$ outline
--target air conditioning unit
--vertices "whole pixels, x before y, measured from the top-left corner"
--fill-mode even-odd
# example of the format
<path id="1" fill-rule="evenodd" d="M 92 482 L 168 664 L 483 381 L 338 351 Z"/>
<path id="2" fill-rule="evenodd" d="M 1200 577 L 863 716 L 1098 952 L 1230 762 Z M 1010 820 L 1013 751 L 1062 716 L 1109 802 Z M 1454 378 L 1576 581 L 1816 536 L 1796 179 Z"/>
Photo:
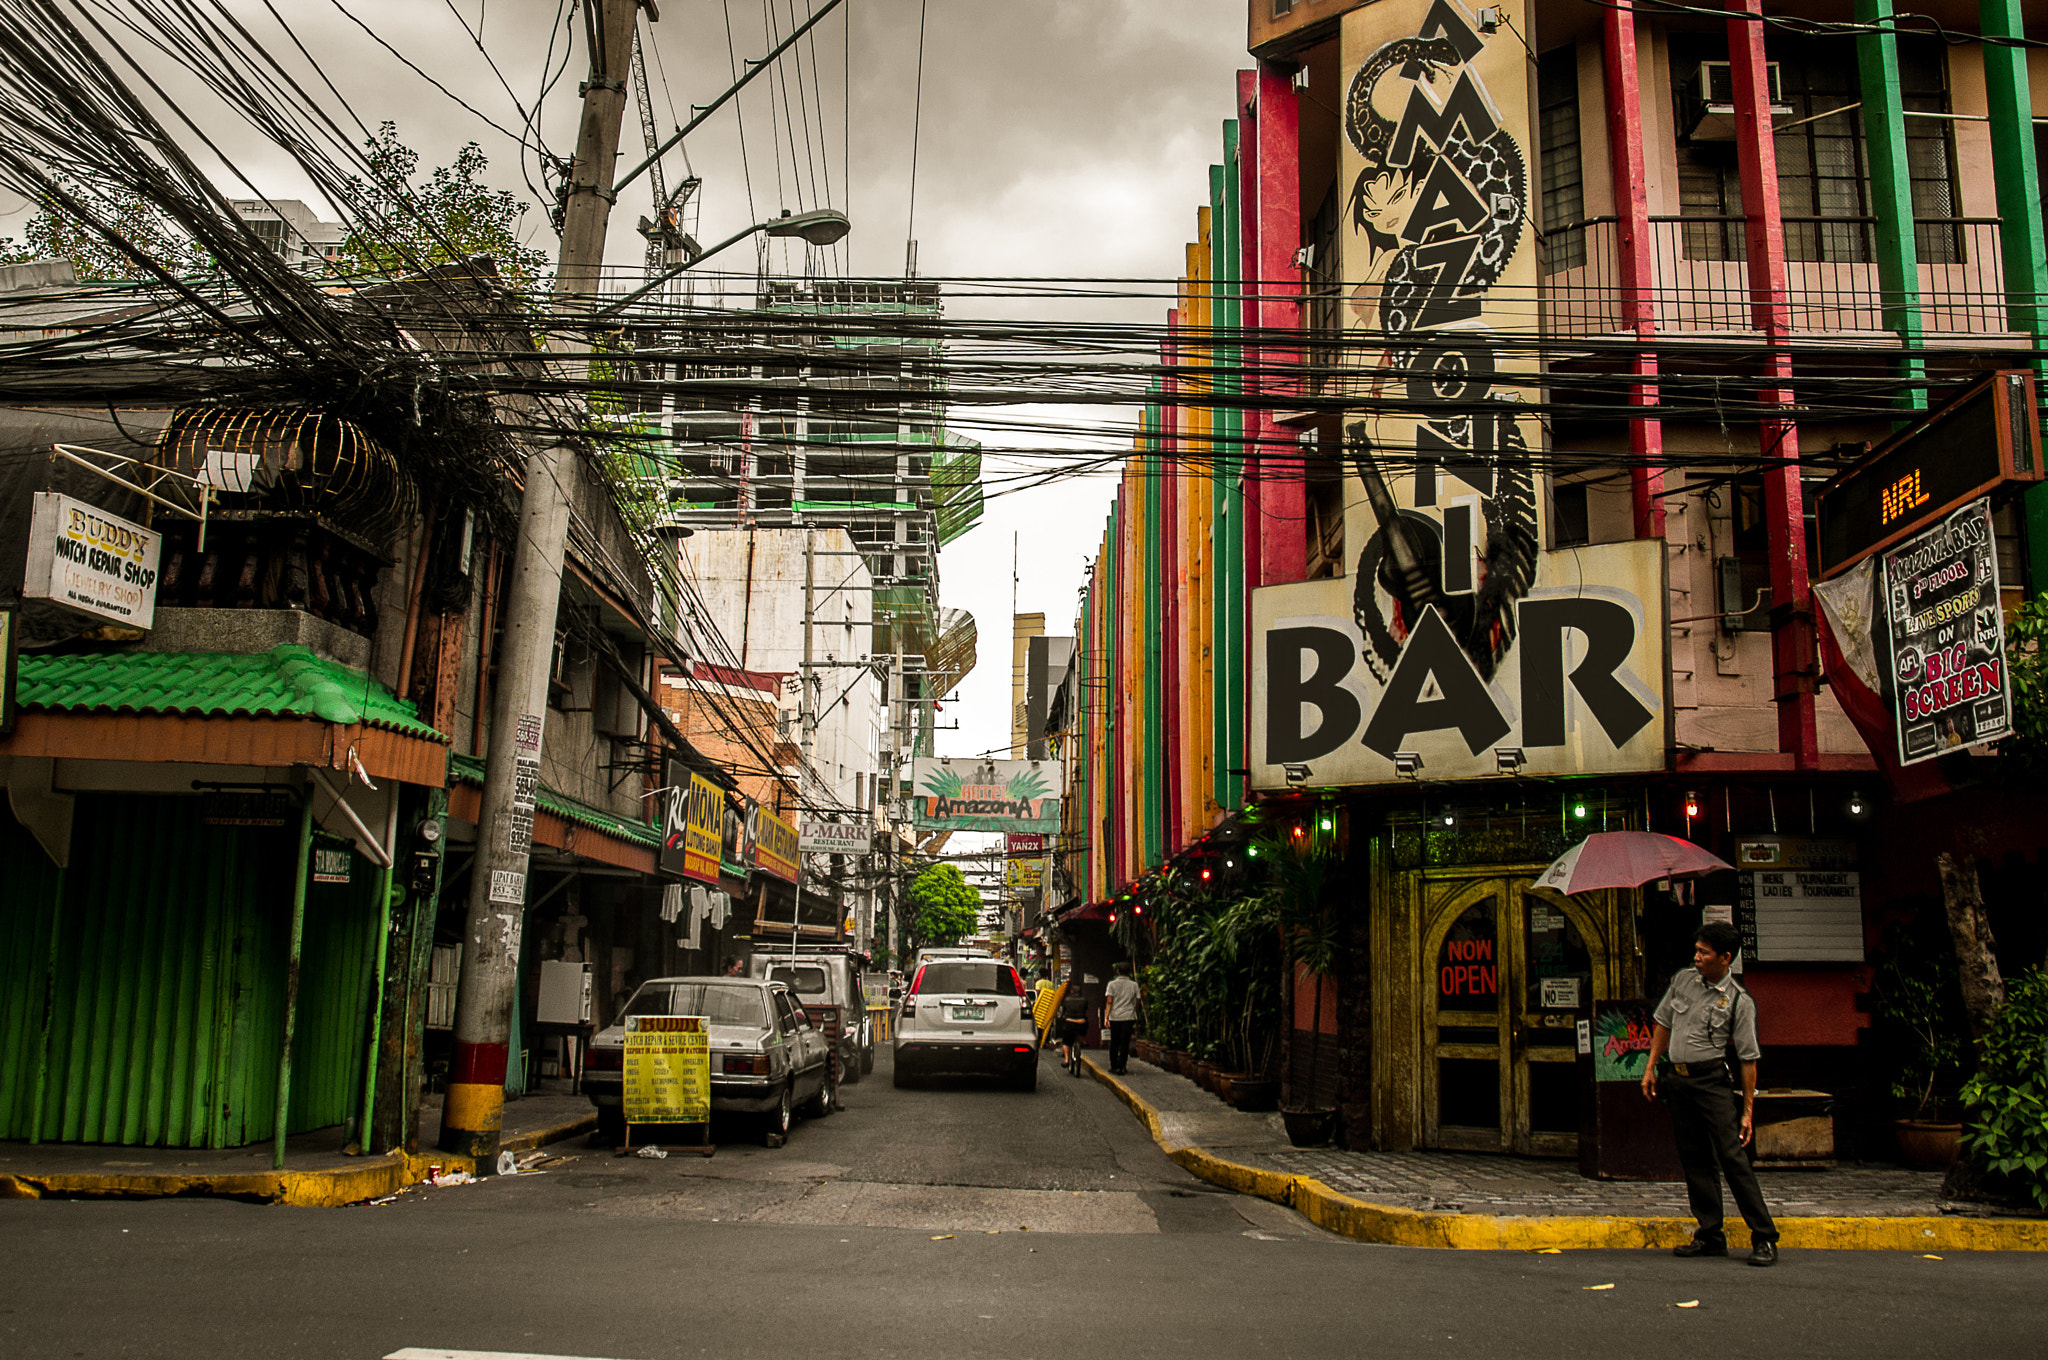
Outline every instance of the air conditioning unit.
<path id="1" fill-rule="evenodd" d="M 1733 140 L 1735 133 L 1734 89 L 1731 62 L 1701 61 L 1684 89 L 1686 109 L 1684 139 L 1692 142 Z M 1774 117 L 1792 113 L 1792 106 L 1783 99 L 1779 62 L 1767 62 L 1766 73 L 1770 112 Z"/>

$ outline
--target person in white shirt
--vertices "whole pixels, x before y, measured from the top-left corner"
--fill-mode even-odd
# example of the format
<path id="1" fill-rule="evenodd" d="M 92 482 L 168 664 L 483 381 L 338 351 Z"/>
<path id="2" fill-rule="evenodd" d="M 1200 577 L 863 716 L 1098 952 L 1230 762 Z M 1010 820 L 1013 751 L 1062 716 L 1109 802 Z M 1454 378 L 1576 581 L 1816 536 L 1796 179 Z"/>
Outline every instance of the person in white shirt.
<path id="1" fill-rule="evenodd" d="M 1126 1074 L 1134 1033 L 1139 1017 L 1142 990 L 1132 975 L 1132 967 L 1128 961 L 1115 964 L 1115 976 L 1106 988 L 1107 1007 L 1110 1032 L 1110 1069 L 1113 1075 Z"/>

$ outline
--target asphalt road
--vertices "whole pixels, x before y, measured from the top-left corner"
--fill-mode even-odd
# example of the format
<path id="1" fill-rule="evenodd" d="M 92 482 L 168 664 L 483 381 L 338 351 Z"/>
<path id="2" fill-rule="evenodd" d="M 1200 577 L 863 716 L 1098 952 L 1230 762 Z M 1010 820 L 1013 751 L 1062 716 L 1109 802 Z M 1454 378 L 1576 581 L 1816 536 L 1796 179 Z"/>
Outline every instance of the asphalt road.
<path id="1" fill-rule="evenodd" d="M 1777 1270 L 1753 1271 L 1737 1260 L 1681 1262 L 1659 1253 L 1459 1253 L 1367 1246 L 1327 1236 L 1282 1208 L 1217 1192 L 1166 1160 L 1108 1092 L 1046 1063 L 1034 1095 L 970 1083 L 892 1090 L 886 1059 L 830 1119 L 801 1122 L 783 1149 L 744 1145 L 729 1128 L 716 1157 L 622 1158 L 577 1143 L 541 1174 L 410 1193 L 387 1205 L 314 1211 L 206 1200 L 0 1202 L 0 1357 L 380 1358 L 407 1349 L 657 1360 L 687 1356 L 1187 1357 L 1216 1355 L 1645 1356 L 2048 1356 L 2048 1264 L 2037 1255 L 1788 1253 Z"/>

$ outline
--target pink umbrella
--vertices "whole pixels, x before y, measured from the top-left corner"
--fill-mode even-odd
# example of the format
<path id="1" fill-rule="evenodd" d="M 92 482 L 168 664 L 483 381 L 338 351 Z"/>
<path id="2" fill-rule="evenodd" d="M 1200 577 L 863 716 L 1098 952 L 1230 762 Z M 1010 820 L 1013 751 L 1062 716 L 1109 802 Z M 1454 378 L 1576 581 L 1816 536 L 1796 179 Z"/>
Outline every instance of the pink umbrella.
<path id="1" fill-rule="evenodd" d="M 1556 859 L 1536 881 L 1535 886 L 1569 894 L 1605 889 L 1635 887 L 1658 879 L 1694 877 L 1734 867 L 1687 840 L 1646 830 L 1594 833 Z"/>

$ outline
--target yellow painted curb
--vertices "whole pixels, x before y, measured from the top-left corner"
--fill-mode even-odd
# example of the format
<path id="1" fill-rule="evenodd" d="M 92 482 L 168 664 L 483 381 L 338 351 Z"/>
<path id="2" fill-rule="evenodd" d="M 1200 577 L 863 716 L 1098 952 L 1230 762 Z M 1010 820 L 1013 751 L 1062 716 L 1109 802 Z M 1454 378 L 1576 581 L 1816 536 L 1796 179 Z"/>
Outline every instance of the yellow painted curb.
<path id="1" fill-rule="evenodd" d="M 1291 1207 L 1322 1228 L 1362 1241 L 1405 1246 L 1498 1250 L 1659 1248 L 1678 1245 L 1691 1237 L 1694 1225 L 1690 1218 L 1654 1217 L 1509 1216 L 1432 1212 L 1373 1204 L 1338 1192 L 1317 1179 L 1255 1168 L 1218 1158 L 1196 1145 L 1176 1146 L 1167 1142 L 1156 1108 L 1083 1055 L 1090 1072 L 1122 1100 L 1145 1125 L 1162 1152 L 1195 1175 L 1220 1187 Z M 2048 1221 L 1905 1216 L 1895 1217 L 1789 1217 L 1779 1220 L 1782 1246 L 1789 1249 L 1839 1249 L 1913 1251 L 2048 1250 Z M 1730 1245 L 1747 1246 L 1746 1230 L 1731 1224 Z"/>
<path id="2" fill-rule="evenodd" d="M 430 1168 L 475 1173 L 473 1159 L 452 1154 L 418 1155 L 395 1151 L 353 1166 L 317 1170 L 191 1175 L 151 1173 L 105 1174 L 0 1175 L 0 1199 L 38 1199 L 45 1196 L 134 1198 L 196 1196 L 244 1198 L 304 1207 L 338 1207 L 388 1195 L 425 1178 Z M 504 1151 L 531 1151 L 596 1127 L 594 1112 L 503 1140 Z"/>

